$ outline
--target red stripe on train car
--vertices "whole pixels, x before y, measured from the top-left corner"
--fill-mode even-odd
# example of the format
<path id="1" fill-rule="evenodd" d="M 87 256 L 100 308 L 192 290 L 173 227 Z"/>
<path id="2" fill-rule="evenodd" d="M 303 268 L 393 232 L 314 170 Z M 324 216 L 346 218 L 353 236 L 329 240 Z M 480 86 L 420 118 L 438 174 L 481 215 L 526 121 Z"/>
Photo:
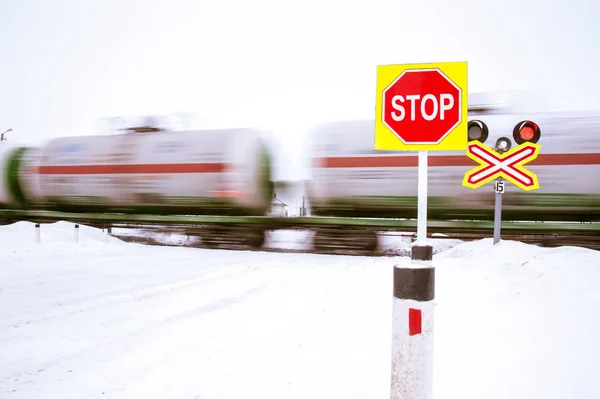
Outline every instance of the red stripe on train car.
<path id="1" fill-rule="evenodd" d="M 353 168 L 398 167 L 418 167 L 418 156 L 383 156 L 381 157 L 330 157 L 320 158 L 316 160 L 316 166 L 324 168 Z M 600 153 L 590 153 L 588 154 L 540 154 L 537 159 L 527 164 L 529 165 L 543 166 L 548 165 L 600 165 Z M 476 166 L 475 162 L 465 156 L 456 156 L 432 156 L 428 157 L 428 166 Z"/>
<path id="2" fill-rule="evenodd" d="M 222 163 L 187 163 L 185 164 L 127 164 L 105 165 L 71 165 L 49 166 L 41 166 L 37 168 L 37 173 L 47 175 L 75 175 L 98 174 L 166 174 L 189 173 L 223 173 L 229 165 Z"/>

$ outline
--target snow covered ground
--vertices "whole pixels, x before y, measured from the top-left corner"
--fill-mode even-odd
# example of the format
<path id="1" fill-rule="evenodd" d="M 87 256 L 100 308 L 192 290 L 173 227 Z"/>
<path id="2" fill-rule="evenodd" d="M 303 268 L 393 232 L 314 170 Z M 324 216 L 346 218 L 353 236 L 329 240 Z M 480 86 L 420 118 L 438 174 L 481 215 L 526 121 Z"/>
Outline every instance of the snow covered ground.
<path id="1" fill-rule="evenodd" d="M 82 226 L 79 243 L 74 242 L 72 224 L 41 225 L 41 245 L 35 242 L 34 226 L 28 222 L 0 227 L 0 398 L 197 398 L 389 398 L 391 359 L 392 265 L 410 261 L 405 257 L 369 257 L 212 250 L 132 244 L 111 237 L 104 243 L 103 232 Z M 600 397 L 600 385 L 595 381 L 600 355 L 600 322 L 595 315 L 600 304 L 600 252 L 576 248 L 543 248 L 507 241 L 493 247 L 488 239 L 440 248 L 434 258 L 436 269 L 435 355 L 434 394 L 436 399 L 454 398 L 551 399 Z"/>

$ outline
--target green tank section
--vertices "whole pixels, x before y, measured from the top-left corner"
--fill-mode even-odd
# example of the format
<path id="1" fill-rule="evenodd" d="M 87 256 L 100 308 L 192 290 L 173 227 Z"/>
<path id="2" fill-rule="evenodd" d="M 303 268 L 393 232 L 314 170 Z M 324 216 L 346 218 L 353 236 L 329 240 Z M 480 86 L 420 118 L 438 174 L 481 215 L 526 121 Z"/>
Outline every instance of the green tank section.
<path id="1" fill-rule="evenodd" d="M 264 204 L 263 211 L 261 211 L 261 215 L 266 215 L 273 199 L 275 191 L 272 170 L 272 161 L 271 156 L 265 143 L 261 140 L 260 143 L 260 155 L 259 178 L 259 187 L 261 187 L 263 191 Z"/>
<path id="2" fill-rule="evenodd" d="M 26 147 L 18 147 L 11 152 L 8 156 L 6 164 L 5 175 L 8 186 L 9 193 L 16 203 L 12 207 L 23 209 L 29 209 L 30 207 L 25 198 L 21 184 L 21 181 L 19 173 L 24 155 L 30 148 Z"/>

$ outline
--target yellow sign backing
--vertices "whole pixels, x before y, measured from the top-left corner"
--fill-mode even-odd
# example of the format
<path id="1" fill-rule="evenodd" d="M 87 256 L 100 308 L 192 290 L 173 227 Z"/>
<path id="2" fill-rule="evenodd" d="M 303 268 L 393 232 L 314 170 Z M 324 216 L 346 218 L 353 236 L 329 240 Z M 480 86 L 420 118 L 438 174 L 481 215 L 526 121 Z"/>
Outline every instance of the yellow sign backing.
<path id="1" fill-rule="evenodd" d="M 375 150 L 465 150 L 467 146 L 468 103 L 467 70 L 467 62 L 446 62 L 440 63 L 392 65 L 377 66 L 377 87 L 375 129 Z"/>
<path id="2" fill-rule="evenodd" d="M 536 159 L 540 150 L 540 145 L 530 142 L 526 142 L 510 150 L 503 154 L 499 153 L 482 143 L 475 141 L 468 143 L 467 150 L 467 156 L 481 165 L 465 173 L 463 181 L 463 186 L 475 189 L 497 178 L 502 177 L 526 191 L 538 189 L 540 186 L 536 175 L 523 167 L 523 165 Z"/>

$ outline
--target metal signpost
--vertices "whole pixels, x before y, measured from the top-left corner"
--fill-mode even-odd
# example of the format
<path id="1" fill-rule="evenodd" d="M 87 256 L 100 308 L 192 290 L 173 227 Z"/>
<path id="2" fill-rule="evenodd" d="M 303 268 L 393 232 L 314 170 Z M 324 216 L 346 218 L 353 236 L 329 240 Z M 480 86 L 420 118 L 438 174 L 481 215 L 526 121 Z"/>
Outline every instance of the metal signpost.
<path id="1" fill-rule="evenodd" d="M 494 245 L 498 243 L 500 239 L 501 219 L 502 197 L 503 192 L 504 194 L 504 182 L 501 178 L 495 182 L 495 202 L 494 225 Z"/>
<path id="2" fill-rule="evenodd" d="M 502 137 L 497 140 L 494 149 L 484 144 L 488 134 L 488 129 L 484 122 L 478 120 L 469 122 L 469 138 L 474 139 L 467 145 L 467 156 L 480 164 L 479 166 L 466 172 L 463 181 L 463 186 L 475 189 L 495 179 L 494 187 L 495 193 L 494 236 L 494 245 L 500 241 L 501 225 L 502 196 L 505 191 L 505 185 L 504 178 L 523 190 L 528 191 L 539 188 L 539 183 L 536 175 L 522 166 L 536 159 L 540 151 L 540 146 L 537 142 L 542 134 L 538 125 L 534 122 L 526 120 L 518 123 L 513 130 L 513 138 L 519 145 L 511 150 L 512 142 L 508 137 Z M 476 131 L 471 135 L 472 129 L 481 129 L 478 136 Z"/>
<path id="3" fill-rule="evenodd" d="M 446 63 L 395 65 L 379 66 L 377 70 L 377 85 L 375 135 L 375 150 L 398 151 L 418 151 L 418 202 L 417 243 L 413 245 L 410 264 L 395 265 L 394 271 L 391 399 L 428 399 L 432 397 L 433 357 L 434 281 L 435 269 L 432 263 L 432 247 L 424 243 L 427 237 L 427 174 L 429 150 L 460 151 L 467 149 L 467 62 L 447 62 Z"/>

